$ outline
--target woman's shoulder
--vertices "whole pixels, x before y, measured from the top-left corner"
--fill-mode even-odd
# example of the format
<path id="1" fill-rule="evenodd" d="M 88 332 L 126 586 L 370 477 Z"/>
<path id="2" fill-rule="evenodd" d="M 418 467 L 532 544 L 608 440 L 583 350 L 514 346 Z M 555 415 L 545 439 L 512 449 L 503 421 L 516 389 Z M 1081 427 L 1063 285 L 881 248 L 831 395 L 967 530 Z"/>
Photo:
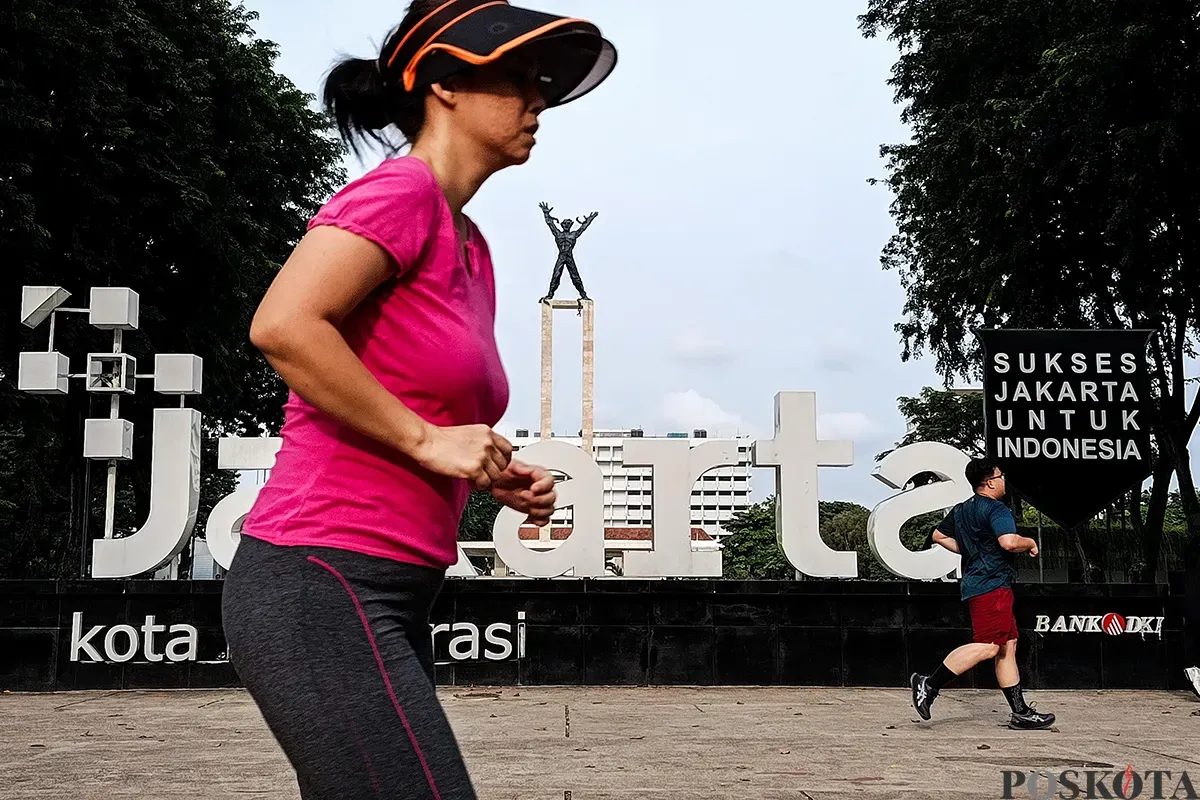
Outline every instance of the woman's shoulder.
<path id="1" fill-rule="evenodd" d="M 404 270 L 420 260 L 427 241 L 435 232 L 443 217 L 441 190 L 429 168 L 417 159 L 408 156 L 388 159 L 352 182 L 332 197 L 309 222 L 309 229 L 322 225 L 332 225 L 368 239 L 383 247 Z"/>
<path id="2" fill-rule="evenodd" d="M 435 203 L 441 198 L 440 189 L 432 172 L 423 162 L 410 156 L 388 158 L 361 176 L 350 182 L 330 199 L 329 203 L 333 204 L 365 198 L 386 198 L 398 203 L 404 202 Z"/>
<path id="3" fill-rule="evenodd" d="M 423 189 L 437 190 L 438 186 L 434 175 L 430 167 L 419 159 L 412 156 L 407 155 L 387 158 L 366 174 L 379 179 L 403 180 Z"/>

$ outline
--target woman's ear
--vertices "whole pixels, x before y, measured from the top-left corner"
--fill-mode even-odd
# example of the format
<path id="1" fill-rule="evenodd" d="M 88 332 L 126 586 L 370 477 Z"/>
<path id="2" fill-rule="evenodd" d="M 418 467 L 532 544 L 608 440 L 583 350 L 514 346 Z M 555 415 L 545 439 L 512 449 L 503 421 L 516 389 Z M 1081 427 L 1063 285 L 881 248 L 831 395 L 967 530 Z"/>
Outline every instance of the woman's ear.
<path id="1" fill-rule="evenodd" d="M 444 104 L 451 106 L 456 104 L 459 93 L 463 87 L 463 80 L 458 76 L 450 76 L 442 81 L 431 85 L 430 90 L 433 95 Z"/>
<path id="2" fill-rule="evenodd" d="M 430 86 L 430 93 L 436 98 L 444 103 L 453 103 L 455 93 L 452 89 L 448 89 L 443 83 L 435 83 Z"/>

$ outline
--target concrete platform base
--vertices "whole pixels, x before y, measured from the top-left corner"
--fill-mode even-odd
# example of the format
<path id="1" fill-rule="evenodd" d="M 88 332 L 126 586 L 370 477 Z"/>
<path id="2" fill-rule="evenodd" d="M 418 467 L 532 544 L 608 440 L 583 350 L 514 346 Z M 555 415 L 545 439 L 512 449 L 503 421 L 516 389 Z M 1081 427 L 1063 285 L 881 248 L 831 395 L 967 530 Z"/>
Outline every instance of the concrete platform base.
<path id="1" fill-rule="evenodd" d="M 837 798 L 1001 798 L 1004 770 L 1108 772 L 1108 783 L 1130 764 L 1138 772 L 1170 770 L 1163 796 L 1171 797 L 1184 770 L 1200 790 L 1200 702 L 1192 694 L 1164 692 L 1035 692 L 1028 698 L 1059 717 L 1053 731 L 1019 732 L 1006 729 L 1007 707 L 999 692 L 948 689 L 935 704 L 933 721 L 919 722 L 904 690 L 867 689 L 717 688 L 461 688 L 441 693 L 483 800 L 833 800 Z M 299 796 L 289 767 L 247 695 L 239 691 L 204 692 L 114 692 L 0 696 L 0 800 L 71 800 L 237 798 L 292 800 Z M 1011 796 L 1030 797 L 1025 786 Z"/>

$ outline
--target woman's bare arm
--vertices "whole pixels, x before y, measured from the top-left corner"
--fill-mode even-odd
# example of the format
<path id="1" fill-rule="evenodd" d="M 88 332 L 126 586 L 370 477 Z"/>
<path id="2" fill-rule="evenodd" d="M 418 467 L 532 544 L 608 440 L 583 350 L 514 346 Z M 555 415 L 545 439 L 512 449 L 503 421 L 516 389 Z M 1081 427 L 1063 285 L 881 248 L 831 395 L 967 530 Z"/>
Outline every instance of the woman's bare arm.
<path id="1" fill-rule="evenodd" d="M 384 281 L 395 267 L 387 253 L 371 241 L 332 226 L 318 226 L 306 234 L 274 280 L 259 307 L 251 325 L 250 338 L 292 390 L 316 408 L 357 431 L 411 456 L 419 451 L 429 437 L 429 425 L 380 384 L 349 347 L 339 331 L 340 324 L 351 311 Z"/>
<path id="2" fill-rule="evenodd" d="M 442 428 L 428 423 L 387 390 L 358 359 L 339 332 L 344 317 L 390 276 L 394 264 L 383 248 L 364 238 L 332 226 L 317 226 L 303 238 L 266 293 L 252 323 L 250 338 L 293 391 L 330 417 L 359 432 L 414 458 L 419 464 L 439 474 L 468 479 L 478 488 L 487 488 L 505 472 L 511 457 L 512 444 L 485 425 L 466 425 Z"/>

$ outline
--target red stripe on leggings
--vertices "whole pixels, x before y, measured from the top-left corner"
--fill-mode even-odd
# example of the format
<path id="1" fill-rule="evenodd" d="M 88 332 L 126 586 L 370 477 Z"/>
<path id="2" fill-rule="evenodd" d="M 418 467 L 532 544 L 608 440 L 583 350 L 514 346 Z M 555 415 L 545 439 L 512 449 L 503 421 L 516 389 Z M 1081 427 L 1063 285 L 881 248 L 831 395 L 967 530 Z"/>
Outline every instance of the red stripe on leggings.
<path id="1" fill-rule="evenodd" d="M 361 620 L 371 648 L 373 652 L 388 695 L 405 729 L 422 767 L 435 800 L 440 800 L 440 795 L 426 759 L 419 745 L 415 734 L 398 700 L 385 667 L 384 662 L 366 615 L 356 594 L 346 580 L 334 567 L 315 557 L 309 556 L 307 560 L 327 570 L 340 582 L 350 597 Z"/>

